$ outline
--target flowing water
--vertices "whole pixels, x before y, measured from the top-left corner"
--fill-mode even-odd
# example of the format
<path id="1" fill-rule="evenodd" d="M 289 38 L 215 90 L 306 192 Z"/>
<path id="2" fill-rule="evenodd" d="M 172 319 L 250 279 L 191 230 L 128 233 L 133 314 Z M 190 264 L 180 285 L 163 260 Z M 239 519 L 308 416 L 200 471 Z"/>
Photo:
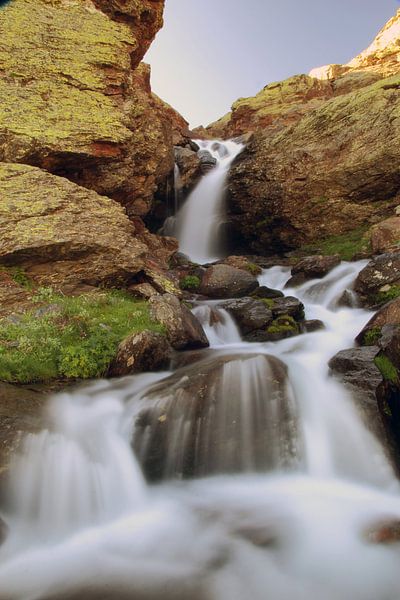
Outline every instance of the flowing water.
<path id="1" fill-rule="evenodd" d="M 177 215 L 176 224 L 176 232 L 179 243 L 180 251 L 187 255 L 193 262 L 204 263 L 211 262 L 221 257 L 225 250 L 223 239 L 224 235 L 222 227 L 226 221 L 224 201 L 226 179 L 233 161 L 243 148 L 242 144 L 231 141 L 226 142 L 212 141 L 198 141 L 201 149 L 209 152 L 217 161 L 217 165 L 203 178 L 190 195 Z"/>
<path id="2" fill-rule="evenodd" d="M 212 348 L 183 356 L 175 372 L 166 372 L 91 383 L 72 393 L 56 395 L 48 408 L 48 428 L 40 434 L 28 436 L 11 472 L 7 502 L 2 515 L 10 531 L 0 551 L 0 600 L 77 600 L 90 599 L 181 600 L 337 600 L 397 600 L 400 596 L 400 544 L 377 544 L 370 532 L 389 521 L 400 521 L 400 488 L 380 445 L 362 423 L 347 391 L 329 375 L 327 362 L 337 351 L 348 347 L 371 315 L 365 309 L 341 307 L 339 300 L 366 263 L 343 263 L 321 280 L 314 280 L 284 294 L 299 297 L 306 305 L 306 318 L 323 320 L 326 329 L 273 343 L 244 343 L 233 320 L 217 301 L 200 303 L 193 310 L 206 329 Z M 274 267 L 261 273 L 260 284 L 283 290 L 291 274 L 286 267 Z M 139 464 L 158 466 L 157 484 L 146 484 Z"/>

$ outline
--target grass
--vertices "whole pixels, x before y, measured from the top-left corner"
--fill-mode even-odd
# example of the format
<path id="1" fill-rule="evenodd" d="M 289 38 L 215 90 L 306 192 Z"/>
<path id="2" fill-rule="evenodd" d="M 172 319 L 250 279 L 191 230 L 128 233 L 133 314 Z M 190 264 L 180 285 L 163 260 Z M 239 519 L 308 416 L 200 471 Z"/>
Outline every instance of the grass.
<path id="1" fill-rule="evenodd" d="M 31 281 L 24 271 L 21 267 L 8 267 L 0 266 L 0 274 L 4 273 L 10 277 L 15 283 L 28 290 L 31 290 L 33 286 Z"/>
<path id="2" fill-rule="evenodd" d="M 121 292 L 109 291 L 72 297 L 66 297 L 55 293 L 49 288 L 39 290 L 34 299 L 38 304 L 38 308 L 13 319 L 5 318 L 0 321 L 0 380 L 15 383 L 28 383 L 58 379 L 96 378 L 105 374 L 110 363 L 114 357 L 119 344 L 127 335 L 147 329 L 162 332 L 164 328 L 151 320 L 147 303 L 143 301 L 138 301 Z"/>
<path id="3" fill-rule="evenodd" d="M 365 333 L 363 344 L 363 345 L 368 346 L 372 346 L 376 345 L 380 338 L 382 334 L 381 329 L 380 327 L 374 327 Z"/>
<path id="4" fill-rule="evenodd" d="M 365 237 L 368 227 L 362 227 L 352 231 L 341 235 L 328 237 L 319 241 L 317 245 L 309 245 L 301 247 L 302 252 L 315 252 L 317 246 L 318 246 L 318 252 L 324 255 L 333 255 L 338 254 L 341 258 L 343 260 L 349 261 L 357 254 L 371 251 L 370 250 L 370 241 Z"/>
<path id="5" fill-rule="evenodd" d="M 374 359 L 375 364 L 378 368 L 382 375 L 385 380 L 390 382 L 394 384 L 398 384 L 399 382 L 398 373 L 396 368 L 390 360 L 389 358 L 382 354 L 378 356 Z"/>
<path id="6" fill-rule="evenodd" d="M 390 301 L 400 297 L 400 285 L 393 285 L 390 289 L 384 292 L 382 291 L 374 295 L 372 299 L 375 304 L 380 305 L 385 304 Z"/>

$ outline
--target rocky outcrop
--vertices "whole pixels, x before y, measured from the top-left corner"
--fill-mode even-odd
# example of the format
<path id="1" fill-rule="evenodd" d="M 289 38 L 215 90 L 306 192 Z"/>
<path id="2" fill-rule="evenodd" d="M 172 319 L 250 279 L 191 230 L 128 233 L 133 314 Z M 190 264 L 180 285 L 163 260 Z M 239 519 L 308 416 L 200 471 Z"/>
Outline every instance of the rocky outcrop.
<path id="1" fill-rule="evenodd" d="M 151 93 L 149 83 L 149 68 L 144 65 L 135 70 L 154 36 L 162 24 L 163 0 L 108 1 L 102 0 L 76 1 L 16 0 L 3 7 L 0 13 L 0 52 L 1 62 L 0 85 L 0 160 L 38 166 L 117 200 L 127 207 L 129 214 L 145 214 L 158 183 L 173 168 L 173 145 L 177 128 L 187 129 L 187 123 Z"/>
<path id="2" fill-rule="evenodd" d="M 400 245 L 400 216 L 394 216 L 383 221 L 372 227 L 371 232 L 371 247 L 374 254 L 380 254 L 390 252 L 399 249 Z"/>
<path id="3" fill-rule="evenodd" d="M 150 314 L 153 319 L 161 324 L 165 327 L 168 338 L 173 348 L 177 350 L 183 350 L 209 347 L 209 342 L 201 324 L 197 319 L 185 305 L 180 303 L 177 297 L 171 294 L 165 294 L 162 296 L 153 296 L 150 300 Z"/>
<path id="4" fill-rule="evenodd" d="M 169 257 L 176 248 L 174 243 L 171 248 L 162 240 L 137 227 L 129 220 L 121 206 L 117 202 L 74 184 L 66 179 L 52 175 L 40 169 L 20 164 L 0 163 L 0 265 L 21 267 L 26 277 L 37 285 L 54 286 L 67 292 L 81 285 L 102 285 L 119 287 L 132 283 L 139 274 L 145 275 L 146 270 L 153 272 L 149 254 L 153 245 L 152 257 L 158 255 L 158 264 L 165 267 Z M 4 293 L 16 294 L 16 288 L 10 284 L 3 287 Z"/>
<path id="5" fill-rule="evenodd" d="M 172 350 L 165 335 L 155 332 L 146 330 L 142 332 L 133 334 L 121 342 L 118 348 L 116 356 L 110 366 L 108 372 L 108 377 L 119 377 L 147 371 L 155 371 L 168 368 Z"/>
<path id="6" fill-rule="evenodd" d="M 356 232 L 357 239 L 351 239 L 359 252 L 365 229 L 391 214 L 399 202 L 400 179 L 396 165 L 400 157 L 399 145 L 395 142 L 400 134 L 399 121 L 396 117 L 400 112 L 399 77 L 392 77 L 357 91 L 328 101 L 305 116 L 297 124 L 271 136 L 268 131 L 258 132 L 237 160 L 230 173 L 230 217 L 236 241 L 248 250 L 264 253 L 278 253 L 310 244 L 317 246 L 323 241 L 330 241 L 330 253 L 347 240 L 343 236 Z"/>

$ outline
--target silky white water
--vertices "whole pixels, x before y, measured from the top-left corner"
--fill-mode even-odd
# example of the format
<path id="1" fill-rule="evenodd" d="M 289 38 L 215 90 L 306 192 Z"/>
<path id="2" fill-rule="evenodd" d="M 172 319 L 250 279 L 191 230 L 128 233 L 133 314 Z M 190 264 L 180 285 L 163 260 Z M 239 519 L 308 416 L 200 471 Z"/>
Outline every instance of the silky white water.
<path id="1" fill-rule="evenodd" d="M 225 250 L 223 240 L 224 235 L 220 228 L 226 221 L 224 200 L 226 179 L 232 162 L 242 150 L 244 146 L 233 141 L 198 141 L 202 150 L 207 150 L 217 161 L 217 166 L 204 176 L 181 208 L 176 218 L 176 237 L 178 238 L 180 250 L 192 260 L 199 263 L 211 262 L 221 257 Z"/>
<path id="2" fill-rule="evenodd" d="M 398 485 L 378 443 L 363 427 L 346 391 L 328 375 L 327 360 L 340 349 L 350 346 L 354 337 L 371 315 L 362 309 L 336 307 L 336 302 L 364 265 L 343 263 L 322 280 L 308 283 L 294 291 L 306 304 L 306 317 L 323 319 L 327 329 L 272 344 L 250 344 L 241 342 L 228 320 L 224 325 L 215 302 L 194 309 L 215 333 L 211 353 L 244 356 L 248 354 L 277 356 L 288 365 L 290 382 L 299 415 L 304 455 L 297 468 L 253 474 L 240 473 L 184 482 L 167 481 L 157 486 L 146 486 L 130 448 L 132 423 L 150 390 L 171 376 L 169 372 L 94 383 L 75 393 L 58 395 L 50 405 L 49 431 L 27 438 L 24 454 L 17 459 L 10 486 L 11 505 L 2 514 L 9 527 L 9 537 L 0 550 L 0 599 L 9 600 L 128 598 L 139 600 L 303 600 L 313 597 L 328 600 L 398 600 L 400 593 L 400 544 L 376 544 L 367 531 L 383 523 L 400 520 L 400 498 Z M 277 266 L 262 273 L 261 284 L 282 288 L 289 277 L 288 269 Z M 248 419 L 250 407 L 245 395 L 256 393 L 262 403 L 262 379 L 253 391 L 235 395 L 242 404 L 242 419 Z M 220 393 L 232 394 L 229 376 Z"/>

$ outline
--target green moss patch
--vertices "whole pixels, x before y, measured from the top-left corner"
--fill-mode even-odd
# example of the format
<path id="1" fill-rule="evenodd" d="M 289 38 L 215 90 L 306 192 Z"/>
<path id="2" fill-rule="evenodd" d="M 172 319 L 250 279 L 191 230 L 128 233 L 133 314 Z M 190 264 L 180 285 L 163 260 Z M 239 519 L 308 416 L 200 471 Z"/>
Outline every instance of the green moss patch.
<path id="1" fill-rule="evenodd" d="M 369 227 L 364 226 L 341 235 L 331 236 L 321 240 L 316 244 L 304 246 L 300 249 L 302 253 L 319 253 L 328 256 L 338 254 L 342 260 L 351 260 L 356 254 L 370 252 L 370 242 L 366 235 Z"/>
<path id="2" fill-rule="evenodd" d="M 195 290 L 199 288 L 201 282 L 199 277 L 194 275 L 188 275 L 180 280 L 180 286 L 182 290 Z"/>
<path id="3" fill-rule="evenodd" d="M 109 364 L 114 357 L 119 343 L 129 334 L 149 329 L 154 331 L 163 332 L 163 326 L 151 320 L 147 303 L 143 301 L 136 301 L 122 292 L 109 291 L 72 297 L 67 297 L 54 293 L 50 288 L 40 289 L 34 299 L 38 303 L 38 308 L 15 318 L 5 318 L 0 321 L 0 380 L 15 383 L 27 383 L 57 379 L 95 378 L 105 374 Z"/>
<path id="4" fill-rule="evenodd" d="M 393 364 L 388 357 L 382 354 L 378 356 L 374 359 L 375 364 L 378 368 L 382 375 L 385 380 L 395 384 L 399 382 L 397 369 Z"/>
<path id="5" fill-rule="evenodd" d="M 363 345 L 368 346 L 372 346 L 376 345 L 379 340 L 381 336 L 381 328 L 377 327 L 374 327 L 365 333 L 363 341 Z"/>
<path id="6" fill-rule="evenodd" d="M 380 305 L 384 304 L 392 300 L 396 299 L 400 297 L 400 285 L 392 285 L 390 290 L 384 291 L 379 292 L 373 296 L 372 300 L 375 304 Z"/>
<path id="7" fill-rule="evenodd" d="M 283 315 L 274 320 L 271 325 L 267 329 L 267 333 L 272 334 L 278 334 L 288 332 L 292 332 L 299 333 L 299 327 L 294 318 L 287 315 Z"/>

